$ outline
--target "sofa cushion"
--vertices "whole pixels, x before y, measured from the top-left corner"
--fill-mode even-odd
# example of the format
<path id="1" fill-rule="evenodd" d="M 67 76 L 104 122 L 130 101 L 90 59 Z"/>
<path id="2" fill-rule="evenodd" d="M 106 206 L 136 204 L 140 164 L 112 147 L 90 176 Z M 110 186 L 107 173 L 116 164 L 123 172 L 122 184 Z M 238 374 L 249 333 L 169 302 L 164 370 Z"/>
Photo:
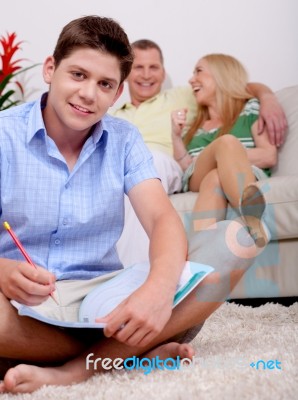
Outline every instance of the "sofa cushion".
<path id="1" fill-rule="evenodd" d="M 288 130 L 286 139 L 278 154 L 278 162 L 276 166 L 272 171 L 272 178 L 260 181 L 252 185 L 258 187 L 265 198 L 267 206 L 264 215 L 264 219 L 269 229 L 272 236 L 272 240 L 298 238 L 298 139 L 298 86 L 289 87 L 276 91 L 276 95 L 285 112 L 288 123 Z"/>
<path id="2" fill-rule="evenodd" d="M 264 197 L 266 202 L 266 206 L 264 214 L 264 220 L 269 229 L 271 236 L 271 240 L 289 239 L 298 237 L 298 175 L 295 176 L 273 177 L 255 183 L 249 186 L 257 186 Z M 171 195 L 170 198 L 172 203 L 179 214 L 187 230 L 192 229 L 189 225 L 191 220 L 191 213 L 196 199 L 199 193 L 188 192 L 187 193 Z M 229 208 L 228 212 L 227 219 L 231 219 L 239 217 Z"/>
<path id="3" fill-rule="evenodd" d="M 298 176 L 288 175 L 290 176 L 278 176 L 263 180 L 250 185 L 248 185 L 257 187 L 265 199 L 266 207 L 263 216 L 265 222 L 270 231 L 272 240 L 289 239 L 298 237 Z"/>
<path id="4" fill-rule="evenodd" d="M 298 175 L 298 156 L 297 158 L 298 150 L 298 84 L 297 86 L 289 87 L 280 90 L 276 92 L 276 95 L 285 112 L 287 118 L 288 124 L 288 132 L 285 141 L 283 145 L 280 149 L 278 155 L 278 162 L 276 166 L 272 171 L 272 176 L 293 175 Z"/>

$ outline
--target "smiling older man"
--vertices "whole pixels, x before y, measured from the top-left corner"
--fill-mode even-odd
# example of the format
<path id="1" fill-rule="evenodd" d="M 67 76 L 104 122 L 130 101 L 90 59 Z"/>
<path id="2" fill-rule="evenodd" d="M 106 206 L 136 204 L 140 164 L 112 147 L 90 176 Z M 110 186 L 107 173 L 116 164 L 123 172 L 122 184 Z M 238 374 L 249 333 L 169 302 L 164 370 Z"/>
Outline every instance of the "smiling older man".
<path id="1" fill-rule="evenodd" d="M 166 73 L 163 62 L 163 56 L 160 47 L 155 43 L 146 39 L 135 41 L 132 45 L 135 57 L 131 73 L 127 79 L 131 102 L 125 104 L 113 114 L 116 116 L 123 118 L 135 124 L 139 129 L 143 137 L 145 142 L 152 152 L 154 157 L 155 165 L 160 175 L 162 182 L 167 193 L 172 193 L 180 191 L 181 187 L 181 176 L 182 172 L 180 167 L 172 157 L 173 152 L 171 136 L 171 122 L 170 115 L 173 110 L 179 108 L 188 108 L 189 121 L 195 116 L 196 110 L 196 103 L 190 87 L 180 87 L 162 91 L 162 86 L 166 77 Z"/>

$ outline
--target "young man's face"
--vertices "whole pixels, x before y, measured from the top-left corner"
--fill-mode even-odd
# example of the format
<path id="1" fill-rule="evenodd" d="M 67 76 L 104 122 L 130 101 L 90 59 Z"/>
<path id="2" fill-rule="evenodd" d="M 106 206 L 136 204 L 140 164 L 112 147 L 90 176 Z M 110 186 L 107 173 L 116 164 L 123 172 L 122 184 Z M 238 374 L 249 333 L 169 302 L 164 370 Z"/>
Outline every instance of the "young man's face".
<path id="1" fill-rule="evenodd" d="M 127 80 L 132 104 L 136 106 L 145 101 L 155 96 L 161 91 L 161 87 L 165 78 L 165 71 L 158 50 L 154 48 L 146 49 L 147 50 L 134 49 L 134 54 L 135 56 L 131 72 Z"/>
<path id="2" fill-rule="evenodd" d="M 70 132 L 74 131 L 83 135 L 87 134 L 92 126 L 98 122 L 119 97 L 123 89 L 123 85 L 120 85 L 120 71 L 119 62 L 116 57 L 90 48 L 79 48 L 71 53 L 69 57 L 63 59 L 56 69 L 53 57 L 48 57 L 45 62 L 43 71 L 45 82 L 50 84 L 50 88 L 48 98 L 47 105 L 44 112 L 46 127 L 49 133 L 54 130 L 60 132 Z"/>

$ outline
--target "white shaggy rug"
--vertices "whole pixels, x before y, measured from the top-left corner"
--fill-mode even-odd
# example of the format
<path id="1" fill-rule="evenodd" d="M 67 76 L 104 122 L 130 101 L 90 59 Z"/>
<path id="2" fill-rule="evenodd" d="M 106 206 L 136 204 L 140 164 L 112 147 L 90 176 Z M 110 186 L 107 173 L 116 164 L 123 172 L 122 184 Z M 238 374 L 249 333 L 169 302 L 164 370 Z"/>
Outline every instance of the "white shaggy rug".
<path id="1" fill-rule="evenodd" d="M 44 387 L 32 394 L 18 395 L 0 394 L 0 400 L 89 400 L 97 399 L 122 400 L 126 399 L 135 400 L 143 399 L 176 400 L 184 399 L 193 400 L 226 400 L 241 399 L 245 400 L 298 399 L 298 302 L 287 308 L 277 304 L 267 304 L 258 308 L 254 308 L 225 303 L 208 319 L 200 333 L 193 342 L 196 352 L 195 364 L 176 371 L 164 370 L 154 371 L 146 375 L 141 371 L 119 371 L 95 376 L 86 382 L 66 387 Z M 257 365 L 251 367 L 252 362 Z"/>

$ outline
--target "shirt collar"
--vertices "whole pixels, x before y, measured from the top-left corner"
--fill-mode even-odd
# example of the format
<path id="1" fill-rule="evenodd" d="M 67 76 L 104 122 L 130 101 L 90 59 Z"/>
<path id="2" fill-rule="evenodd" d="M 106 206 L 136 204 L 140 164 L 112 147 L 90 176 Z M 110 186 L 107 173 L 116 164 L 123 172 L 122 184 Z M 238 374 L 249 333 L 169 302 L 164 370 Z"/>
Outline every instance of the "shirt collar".
<path id="1" fill-rule="evenodd" d="M 141 103 L 139 104 L 141 105 L 147 103 L 151 103 L 155 101 L 160 95 L 160 93 L 158 93 L 158 94 L 148 99 Z M 136 106 L 135 106 L 130 102 L 128 102 L 124 104 L 120 109 L 122 110 L 136 108 Z"/>
<path id="2" fill-rule="evenodd" d="M 45 136 L 45 132 L 46 132 L 42 114 L 42 108 L 44 108 L 44 104 L 46 103 L 47 93 L 44 93 L 40 98 L 39 100 L 35 101 L 32 108 L 30 112 L 28 123 L 27 138 L 27 143 L 29 143 L 38 132 L 43 132 Z"/>
<path id="3" fill-rule="evenodd" d="M 39 99 L 34 103 L 30 113 L 28 124 L 27 139 L 28 144 L 38 133 L 42 133 L 45 138 L 46 134 L 46 129 L 44 123 L 42 112 L 46 105 L 48 93 L 43 93 Z M 93 128 L 92 136 L 95 146 L 99 141 L 103 133 L 103 128 L 102 123 L 100 120 Z"/>
<path id="4" fill-rule="evenodd" d="M 93 139 L 93 143 L 96 145 L 98 143 L 102 136 L 104 130 L 103 127 L 102 121 L 99 121 L 93 128 L 92 134 L 91 135 Z"/>

